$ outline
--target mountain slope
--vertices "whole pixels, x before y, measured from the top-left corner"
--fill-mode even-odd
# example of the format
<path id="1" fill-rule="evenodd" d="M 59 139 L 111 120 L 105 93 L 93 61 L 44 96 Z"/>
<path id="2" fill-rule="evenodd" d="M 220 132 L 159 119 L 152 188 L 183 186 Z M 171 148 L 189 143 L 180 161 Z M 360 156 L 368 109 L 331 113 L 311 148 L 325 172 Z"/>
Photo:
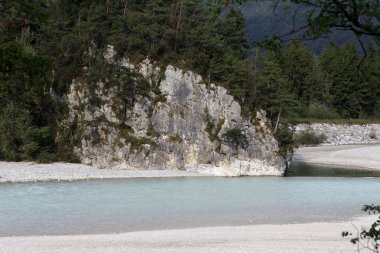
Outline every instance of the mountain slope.
<path id="1" fill-rule="evenodd" d="M 255 2 L 248 3 L 243 6 L 242 11 L 246 20 L 247 27 L 246 28 L 246 34 L 249 41 L 258 41 L 271 38 L 274 33 L 277 36 L 289 33 L 295 28 L 299 28 L 306 24 L 306 17 L 308 9 L 302 6 L 294 6 L 286 11 L 284 4 L 280 4 L 275 10 L 272 1 L 253 1 Z M 339 45 L 347 44 L 354 44 L 359 48 L 361 48 L 357 38 L 352 31 L 341 31 L 335 30 L 333 33 L 325 38 L 320 38 L 310 41 L 305 41 L 304 44 L 311 48 L 319 55 L 329 42 Z M 287 40 L 294 38 L 301 38 L 300 34 L 283 37 Z M 366 44 L 372 40 L 362 37 Z"/>

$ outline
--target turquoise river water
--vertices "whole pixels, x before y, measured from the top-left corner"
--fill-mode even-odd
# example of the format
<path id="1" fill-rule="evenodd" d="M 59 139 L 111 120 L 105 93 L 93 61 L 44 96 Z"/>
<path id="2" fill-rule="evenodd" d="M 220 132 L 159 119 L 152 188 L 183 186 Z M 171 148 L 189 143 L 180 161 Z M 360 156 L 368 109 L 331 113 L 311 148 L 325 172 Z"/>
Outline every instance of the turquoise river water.
<path id="1" fill-rule="evenodd" d="M 0 236 L 71 234 L 114 233 L 132 231 L 206 226 L 295 223 L 349 219 L 362 214 L 361 207 L 365 204 L 380 204 L 380 178 L 372 177 L 300 177 L 218 178 L 209 177 L 205 178 L 174 178 L 102 180 L 52 183 L 13 184 L 0 184 Z"/>

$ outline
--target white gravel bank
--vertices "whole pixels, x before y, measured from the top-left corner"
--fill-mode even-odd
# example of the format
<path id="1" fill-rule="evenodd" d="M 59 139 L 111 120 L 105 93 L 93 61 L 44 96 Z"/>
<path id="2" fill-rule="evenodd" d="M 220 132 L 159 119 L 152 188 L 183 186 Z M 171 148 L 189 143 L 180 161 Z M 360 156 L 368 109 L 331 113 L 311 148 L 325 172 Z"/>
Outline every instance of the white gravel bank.
<path id="1" fill-rule="evenodd" d="M 202 176 L 209 176 L 209 174 L 186 171 L 162 170 L 133 170 L 99 169 L 89 166 L 81 164 L 58 163 L 46 164 L 38 164 L 30 162 L 0 162 L 0 183 L 15 182 L 26 182 L 49 181 L 67 181 L 91 179 L 131 178 L 142 177 L 169 177 Z"/>
<path id="2" fill-rule="evenodd" d="M 355 247 L 350 243 L 348 238 L 341 238 L 341 231 L 355 231 L 353 224 L 360 228 L 363 224 L 368 226 L 375 220 L 376 216 L 359 218 L 351 222 L 295 224 L 283 225 L 262 225 L 231 227 L 215 227 L 188 229 L 137 232 L 118 234 L 96 235 L 26 237 L 6 237 L 0 238 L 1 251 L 9 253 L 73 253 L 127 253 L 142 252 L 149 253 L 170 252 L 218 253 L 229 252 L 233 253 L 248 252 L 284 253 L 297 252 L 313 253 L 318 252 L 355 252 Z"/>
<path id="3" fill-rule="evenodd" d="M 328 146 L 306 147 L 302 147 L 297 149 L 293 157 L 293 162 L 301 162 L 311 164 L 319 165 L 340 167 L 349 168 L 363 168 L 373 170 L 380 170 L 380 145 L 341 145 L 337 146 Z"/>

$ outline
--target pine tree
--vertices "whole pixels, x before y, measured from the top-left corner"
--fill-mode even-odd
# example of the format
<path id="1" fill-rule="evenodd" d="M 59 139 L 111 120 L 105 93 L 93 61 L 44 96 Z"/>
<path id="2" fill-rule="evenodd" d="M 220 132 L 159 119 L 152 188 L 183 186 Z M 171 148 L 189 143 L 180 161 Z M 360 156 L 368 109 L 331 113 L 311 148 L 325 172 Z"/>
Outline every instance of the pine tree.
<path id="1" fill-rule="evenodd" d="M 331 83 L 330 91 L 331 99 L 330 103 L 343 117 L 352 118 L 358 118 L 361 110 L 359 100 L 359 96 L 358 91 L 360 88 L 358 80 L 358 72 L 359 58 L 355 47 L 347 45 L 342 48 L 341 49 L 334 45 L 330 45 L 323 53 L 321 57 L 321 64 L 322 70 L 327 78 Z"/>
<path id="2" fill-rule="evenodd" d="M 255 78 L 257 89 L 257 101 L 259 101 L 261 107 L 266 109 L 268 113 L 271 118 L 277 117 L 281 111 L 283 115 L 290 116 L 294 114 L 295 109 L 299 104 L 296 97 L 290 90 L 290 81 L 282 69 L 275 53 L 269 52 L 267 57 L 264 59 L 263 66 L 257 72 Z"/>
<path id="3" fill-rule="evenodd" d="M 309 89 L 307 79 L 308 81 L 309 76 L 313 71 L 314 63 L 313 59 L 314 57 L 311 51 L 297 42 L 293 42 L 282 49 L 281 58 L 281 65 L 285 73 L 290 81 L 290 88 L 293 93 L 297 95 L 298 100 L 305 102 L 307 102 L 306 93 Z"/>

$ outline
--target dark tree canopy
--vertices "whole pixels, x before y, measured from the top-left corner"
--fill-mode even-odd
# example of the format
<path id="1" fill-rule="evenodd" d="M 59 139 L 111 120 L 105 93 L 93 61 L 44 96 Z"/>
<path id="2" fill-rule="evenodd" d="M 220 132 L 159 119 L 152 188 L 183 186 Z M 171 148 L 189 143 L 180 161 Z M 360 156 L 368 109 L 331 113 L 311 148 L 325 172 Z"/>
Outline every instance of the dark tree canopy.
<path id="1" fill-rule="evenodd" d="M 350 31 L 354 32 L 359 38 L 363 35 L 371 36 L 379 40 L 380 38 L 380 3 L 376 0 L 289 0 L 256 0 L 259 1 L 271 1 L 273 5 L 274 14 L 278 8 L 290 9 L 299 6 L 304 6 L 308 8 L 307 17 L 307 21 L 305 25 L 294 24 L 292 31 L 281 36 L 287 36 L 296 33 L 301 33 L 304 38 L 308 39 L 326 35 L 335 29 Z M 214 0 L 218 6 L 230 6 L 238 4 L 242 4 L 252 0 Z M 297 12 L 291 15 L 297 15 Z"/>

